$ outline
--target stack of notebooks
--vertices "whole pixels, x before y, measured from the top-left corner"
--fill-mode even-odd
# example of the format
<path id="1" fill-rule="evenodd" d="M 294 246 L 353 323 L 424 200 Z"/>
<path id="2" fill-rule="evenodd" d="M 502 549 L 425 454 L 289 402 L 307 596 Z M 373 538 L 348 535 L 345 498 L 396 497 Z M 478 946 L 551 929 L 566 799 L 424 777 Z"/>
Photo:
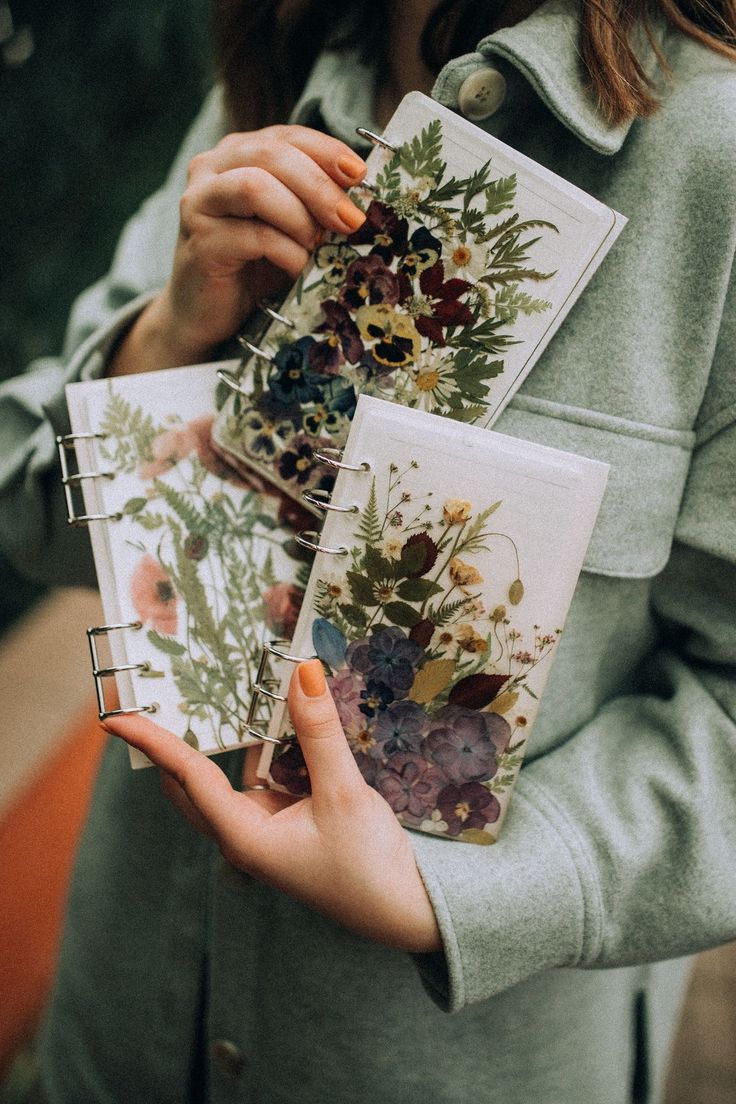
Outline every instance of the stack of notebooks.
<path id="1" fill-rule="evenodd" d="M 319 655 L 360 770 L 407 826 L 470 842 L 491 843 L 497 837 L 570 604 L 605 486 L 607 465 L 498 434 L 488 429 L 524 379 L 621 229 L 621 216 L 430 100 L 416 92 L 405 98 L 370 157 L 367 183 L 351 192 L 368 215 L 358 232 L 324 242 L 244 360 L 69 385 L 67 392 L 73 434 L 59 442 L 70 519 L 89 526 L 107 624 L 89 632 L 101 716 L 110 713 L 109 679 L 116 679 L 120 710 L 155 712 L 157 721 L 206 753 L 261 742 L 261 773 L 274 788 L 303 796 L 310 782 L 283 702 L 293 659 Z M 148 762 L 132 750 L 134 767 Z"/>

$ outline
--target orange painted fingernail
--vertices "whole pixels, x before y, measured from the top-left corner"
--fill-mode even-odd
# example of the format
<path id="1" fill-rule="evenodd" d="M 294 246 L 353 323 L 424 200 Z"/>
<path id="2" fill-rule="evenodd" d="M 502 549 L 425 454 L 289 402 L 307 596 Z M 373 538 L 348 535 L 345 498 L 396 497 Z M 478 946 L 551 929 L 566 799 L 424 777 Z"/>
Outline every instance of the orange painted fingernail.
<path id="1" fill-rule="evenodd" d="M 337 166 L 342 173 L 351 178 L 357 178 L 365 171 L 366 165 L 364 161 L 357 157 L 353 156 L 340 156 L 337 161 Z"/>
<path id="2" fill-rule="evenodd" d="M 302 663 L 298 667 L 298 675 L 301 688 L 306 696 L 314 698 L 322 696 L 326 689 L 326 683 L 324 673 L 320 659 L 313 659 Z"/>
<path id="3" fill-rule="evenodd" d="M 336 208 L 336 216 L 352 231 L 356 230 L 362 225 L 366 218 L 365 214 L 356 207 L 349 199 L 345 198 L 339 202 Z"/>

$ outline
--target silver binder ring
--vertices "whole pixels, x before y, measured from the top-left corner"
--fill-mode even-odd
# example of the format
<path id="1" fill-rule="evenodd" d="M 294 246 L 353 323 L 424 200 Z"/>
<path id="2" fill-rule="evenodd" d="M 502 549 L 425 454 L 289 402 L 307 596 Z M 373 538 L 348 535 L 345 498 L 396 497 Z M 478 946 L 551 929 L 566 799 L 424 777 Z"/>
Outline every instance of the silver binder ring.
<path id="1" fill-rule="evenodd" d="M 101 667 L 95 638 L 115 631 L 126 630 L 140 630 L 143 622 L 135 621 L 133 622 L 94 626 L 87 629 L 87 634 L 92 664 L 92 670 L 98 706 L 98 717 L 103 722 L 107 717 L 144 713 L 156 713 L 159 707 L 157 703 L 136 707 L 109 709 L 104 696 L 104 680 L 122 671 L 150 671 L 150 664 L 146 661 L 139 663 L 120 664 L 107 667 Z"/>
<path id="2" fill-rule="evenodd" d="M 357 472 L 362 471 L 371 471 L 371 466 L 366 460 L 356 465 L 343 462 L 342 457 L 343 454 L 341 449 L 330 447 L 325 447 L 313 452 L 314 459 L 319 463 L 338 469 Z"/>
<path id="3" fill-rule="evenodd" d="M 260 741 L 270 743 L 276 745 L 282 745 L 285 741 L 279 738 L 273 737 L 256 729 L 251 724 L 245 723 L 240 726 L 240 731 L 241 735 L 245 734 Z"/>
<path id="4" fill-rule="evenodd" d="M 243 336 L 238 336 L 238 343 L 247 351 L 253 355 L 270 363 L 274 359 L 273 354 L 266 352 L 255 345 Z"/>
<path id="5" fill-rule="evenodd" d="M 386 149 L 392 153 L 397 153 L 398 147 L 379 135 L 363 127 L 356 127 L 356 133 L 360 136 L 368 140 L 372 143 Z"/>
<path id="6" fill-rule="evenodd" d="M 292 320 L 275 309 L 265 301 L 261 301 L 259 304 L 260 309 L 273 320 L 290 328 L 294 328 L 295 324 Z"/>
<path id="7" fill-rule="evenodd" d="M 251 393 L 244 389 L 239 382 L 230 372 L 224 369 L 218 369 L 216 373 L 217 378 L 231 390 L 249 398 Z"/>
<path id="8" fill-rule="evenodd" d="M 265 697 L 272 701 L 280 702 L 284 702 L 287 700 L 285 695 L 282 695 L 267 688 L 263 682 L 255 682 L 253 685 L 253 691 L 254 693 Z"/>
<path id="9" fill-rule="evenodd" d="M 93 471 L 72 473 L 69 469 L 67 453 L 75 449 L 76 440 L 84 440 L 105 439 L 106 434 L 94 432 L 86 432 L 75 434 L 60 435 L 56 437 L 57 448 L 62 476 L 62 482 L 67 510 L 67 523 L 73 526 L 80 526 L 85 525 L 92 521 L 105 520 L 120 520 L 123 516 L 122 512 L 91 514 L 76 514 L 73 492 L 74 487 L 80 485 L 83 481 L 103 478 L 108 479 L 115 479 L 115 473 L 111 471 Z"/>
<path id="10" fill-rule="evenodd" d="M 264 652 L 277 658 L 291 663 L 298 664 L 316 658 L 315 655 L 305 657 L 301 656 L 295 656 L 284 651 L 276 645 L 286 644 L 290 641 L 283 640 L 265 641 L 263 647 Z"/>
<path id="11" fill-rule="evenodd" d="M 342 513 L 358 513 L 361 507 L 357 504 L 343 505 L 330 502 L 330 492 L 320 489 L 302 492 L 301 498 L 310 505 L 322 511 Z"/>
<path id="12" fill-rule="evenodd" d="M 343 556 L 349 554 L 349 549 L 343 545 L 335 548 L 319 544 L 319 533 L 314 530 L 303 530 L 296 534 L 294 538 L 299 545 L 312 551 L 326 554 Z"/>

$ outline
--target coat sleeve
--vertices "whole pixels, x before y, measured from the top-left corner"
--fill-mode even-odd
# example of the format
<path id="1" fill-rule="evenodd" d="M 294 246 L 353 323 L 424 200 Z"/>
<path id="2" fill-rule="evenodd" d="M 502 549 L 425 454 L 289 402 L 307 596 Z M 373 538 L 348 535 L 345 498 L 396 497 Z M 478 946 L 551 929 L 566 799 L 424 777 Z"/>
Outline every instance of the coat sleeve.
<path id="1" fill-rule="evenodd" d="M 103 376 L 109 351 L 168 277 L 178 229 L 178 201 L 185 185 L 188 163 L 195 154 L 213 146 L 225 132 L 220 90 L 213 90 L 191 128 L 163 185 L 125 226 L 108 274 L 79 297 L 72 309 L 62 357 L 44 357 L 32 363 L 26 373 L 0 384 L 0 550 L 24 572 L 49 583 L 94 583 L 94 573 L 88 535 L 67 525 L 55 443 L 55 435 L 70 432 L 64 390 L 66 383 Z"/>
<path id="2" fill-rule="evenodd" d="M 732 295 L 723 321 L 669 562 L 650 590 L 658 629 L 658 648 L 650 652 L 633 691 L 607 702 L 594 718 L 557 747 L 522 769 L 502 836 L 494 847 L 480 848 L 413 834 L 415 853 L 443 934 L 444 954 L 416 956 L 422 980 L 437 1003 L 448 1012 L 489 997 L 542 970 L 562 966 L 605 968 L 677 957 L 736 939 L 736 482 L 736 296 Z"/>

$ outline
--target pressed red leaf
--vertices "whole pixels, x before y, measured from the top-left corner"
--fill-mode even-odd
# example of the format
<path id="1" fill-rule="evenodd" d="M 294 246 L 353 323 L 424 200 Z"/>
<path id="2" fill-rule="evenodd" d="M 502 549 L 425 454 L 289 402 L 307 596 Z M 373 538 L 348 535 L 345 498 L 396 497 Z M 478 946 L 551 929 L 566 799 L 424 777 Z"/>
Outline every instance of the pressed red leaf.
<path id="1" fill-rule="evenodd" d="M 409 634 L 409 638 L 423 648 L 426 648 L 429 644 L 435 628 L 434 623 L 428 619 L 423 619 L 411 628 Z"/>
<path id="2" fill-rule="evenodd" d="M 449 704 L 466 707 L 472 709 L 481 709 L 492 702 L 508 679 L 508 676 L 493 674 L 474 674 L 460 680 L 453 688 L 448 697 Z"/>

